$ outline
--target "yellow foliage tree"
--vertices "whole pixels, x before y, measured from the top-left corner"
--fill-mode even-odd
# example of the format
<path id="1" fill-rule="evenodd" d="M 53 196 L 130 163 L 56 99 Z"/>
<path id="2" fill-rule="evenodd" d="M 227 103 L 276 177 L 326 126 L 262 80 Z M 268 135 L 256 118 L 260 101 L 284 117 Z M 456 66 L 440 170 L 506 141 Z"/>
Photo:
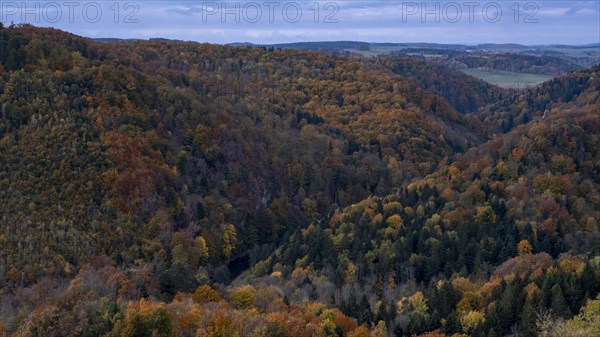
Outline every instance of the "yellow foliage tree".
<path id="1" fill-rule="evenodd" d="M 397 231 L 398 230 L 399 230 L 405 225 L 401 216 L 397 214 L 395 214 L 391 216 L 386 220 L 387 225 L 391 228 Z"/>
<path id="2" fill-rule="evenodd" d="M 471 334 L 479 324 L 481 324 L 485 322 L 485 318 L 484 314 L 478 311 L 476 311 L 472 310 L 460 318 L 460 320 L 463 330 L 466 334 Z"/>
<path id="3" fill-rule="evenodd" d="M 228 259 L 231 255 L 237 244 L 237 233 L 234 225 L 230 224 L 223 224 L 221 227 L 223 233 L 222 235 L 223 251 L 223 255 Z"/>
<path id="4" fill-rule="evenodd" d="M 208 285 L 203 285 L 198 287 L 192 295 L 192 299 L 194 302 L 202 304 L 210 302 L 219 302 L 221 299 L 217 292 Z"/>
<path id="5" fill-rule="evenodd" d="M 517 251 L 520 256 L 530 255 L 531 254 L 533 249 L 531 244 L 530 244 L 528 240 L 521 240 L 517 245 Z"/>
<path id="6" fill-rule="evenodd" d="M 232 292 L 230 296 L 231 301 L 232 305 L 238 308 L 243 309 L 247 309 L 253 307 L 255 304 L 256 297 L 255 293 L 256 293 L 255 289 L 251 285 L 246 285 Z"/>
<path id="7" fill-rule="evenodd" d="M 209 256 L 209 252 L 208 247 L 206 241 L 202 236 L 198 236 L 196 239 L 196 241 L 200 248 L 200 260 L 201 262 L 205 262 L 208 258 Z"/>

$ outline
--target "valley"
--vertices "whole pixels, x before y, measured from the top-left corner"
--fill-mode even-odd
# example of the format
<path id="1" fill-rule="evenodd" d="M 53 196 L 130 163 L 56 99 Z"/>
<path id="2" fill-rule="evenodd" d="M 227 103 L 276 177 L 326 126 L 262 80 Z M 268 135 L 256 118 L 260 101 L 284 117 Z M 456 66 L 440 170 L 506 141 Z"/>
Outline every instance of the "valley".
<path id="1" fill-rule="evenodd" d="M 93 40 L 55 29 L 21 25 L 0 26 L 0 336 L 290 336 L 385 337 L 592 336 L 600 332 L 600 68 L 595 47 L 544 46 L 531 49 L 515 45 L 443 46 L 426 44 L 310 43 L 275 45 L 226 45 L 164 40 Z"/>

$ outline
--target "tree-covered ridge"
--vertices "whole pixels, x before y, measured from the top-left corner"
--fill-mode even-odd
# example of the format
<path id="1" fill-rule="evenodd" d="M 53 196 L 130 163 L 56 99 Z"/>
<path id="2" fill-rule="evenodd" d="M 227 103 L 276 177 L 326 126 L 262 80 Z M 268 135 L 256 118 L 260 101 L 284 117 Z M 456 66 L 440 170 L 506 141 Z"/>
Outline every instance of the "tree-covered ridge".
<path id="1" fill-rule="evenodd" d="M 418 84 L 419 86 L 437 93 L 441 96 L 458 111 L 462 113 L 472 113 L 477 111 L 481 107 L 500 101 L 513 95 L 513 91 L 495 86 L 484 81 L 467 75 L 460 72 L 450 70 L 445 67 L 434 62 L 428 62 L 409 55 L 404 55 L 400 57 L 383 57 L 378 61 L 395 73 L 398 74 L 408 81 Z"/>
<path id="2" fill-rule="evenodd" d="M 580 70 L 581 67 L 564 59 L 555 56 L 541 55 L 536 56 L 528 55 L 506 53 L 498 54 L 486 54 L 480 55 L 469 53 L 465 53 L 441 62 L 453 68 L 477 68 L 502 70 L 507 71 L 539 74 L 558 75 Z"/>
<path id="3" fill-rule="evenodd" d="M 559 75 L 580 70 L 583 68 L 577 63 L 588 61 L 578 60 L 563 54 L 545 55 L 553 51 L 536 50 L 522 51 L 519 53 L 512 53 L 504 52 L 500 53 L 488 50 L 462 50 L 440 49 L 410 48 L 393 53 L 394 55 L 399 56 L 429 55 L 434 56 L 427 59 L 433 63 L 439 64 L 452 69 L 469 69 L 496 70 L 534 74 Z M 536 53 L 540 55 L 532 55 Z"/>
<path id="4" fill-rule="evenodd" d="M 541 118 L 560 110 L 567 109 L 571 106 L 587 106 L 598 101 L 600 93 L 600 79 L 598 75 L 599 65 L 594 67 L 571 73 L 548 81 L 538 86 L 527 89 L 518 94 L 484 108 L 480 113 L 480 117 L 489 124 L 494 125 L 504 132 L 509 131 L 519 125 L 525 124 L 537 118 Z"/>
<path id="5" fill-rule="evenodd" d="M 300 304 L 288 304 L 280 289 L 267 283 L 257 286 L 244 285 L 233 288 L 218 286 L 201 285 L 188 292 L 178 292 L 166 303 L 144 293 L 145 289 L 150 289 L 155 283 L 148 271 L 133 278 L 127 271 L 112 266 L 106 258 L 100 258 L 83 267 L 68 284 L 56 284 L 56 280 L 46 279 L 32 287 L 20 290 L 15 294 L 3 294 L 3 302 L 19 301 L 22 306 L 18 308 L 28 315 L 16 314 L 14 320 L 0 320 L 0 335 L 5 336 L 9 330 L 13 336 L 105 336 L 109 337 L 144 336 L 217 336 L 221 337 L 240 336 L 343 336 L 366 337 L 371 336 L 369 329 L 337 310 L 313 301 Z M 9 308 L 5 304 L 2 312 L 5 316 Z"/>

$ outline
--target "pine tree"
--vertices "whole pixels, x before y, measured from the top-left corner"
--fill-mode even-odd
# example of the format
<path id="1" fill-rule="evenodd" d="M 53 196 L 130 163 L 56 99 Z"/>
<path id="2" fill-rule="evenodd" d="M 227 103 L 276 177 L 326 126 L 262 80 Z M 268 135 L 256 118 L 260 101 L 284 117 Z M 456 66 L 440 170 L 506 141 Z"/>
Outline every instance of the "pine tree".
<path id="1" fill-rule="evenodd" d="M 449 315 L 447 316 L 445 321 L 442 327 L 442 331 L 447 335 L 451 335 L 455 333 L 460 332 L 461 328 L 460 323 L 454 312 L 455 311 L 451 311 Z"/>
<path id="2" fill-rule="evenodd" d="M 360 324 L 367 323 L 365 324 L 369 324 L 371 323 L 373 319 L 373 315 L 371 309 L 371 307 L 368 301 L 366 294 L 363 294 L 360 301 L 359 308 L 358 323 Z"/>
<path id="3" fill-rule="evenodd" d="M 525 336 L 534 336 L 536 333 L 537 308 L 534 298 L 528 298 L 523 306 L 523 310 L 520 317 L 520 328 Z"/>
<path id="4" fill-rule="evenodd" d="M 555 316 L 566 318 L 569 317 L 571 313 L 568 307 L 561 288 L 557 283 L 551 289 L 551 305 L 550 307 Z"/>
<path id="5" fill-rule="evenodd" d="M 586 293 L 588 298 L 593 299 L 595 298 L 598 292 L 598 286 L 595 275 L 594 271 L 589 263 L 586 263 L 583 270 L 580 278 L 580 282 L 584 296 Z"/>
<path id="6" fill-rule="evenodd" d="M 583 300 L 585 293 L 583 290 L 580 278 L 576 274 L 572 274 L 567 277 L 565 283 L 564 296 L 567 304 L 571 312 L 578 312 L 580 307 L 584 304 Z"/>

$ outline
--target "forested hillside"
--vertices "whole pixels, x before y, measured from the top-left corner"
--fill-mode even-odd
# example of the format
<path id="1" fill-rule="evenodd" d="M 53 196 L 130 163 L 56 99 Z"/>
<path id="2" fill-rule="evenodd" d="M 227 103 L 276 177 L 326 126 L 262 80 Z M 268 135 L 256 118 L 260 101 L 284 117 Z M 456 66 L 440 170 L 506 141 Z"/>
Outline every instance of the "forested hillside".
<path id="1" fill-rule="evenodd" d="M 427 77 L 427 63 L 412 59 L 353 59 L 305 51 L 167 41 L 98 42 L 52 29 L 0 25 L 0 336 L 409 336 L 437 330 L 429 335 L 507 336 L 514 328 L 524 333 L 544 332 L 537 328 L 559 316 L 565 319 L 555 330 L 576 326 L 592 330 L 597 302 L 590 302 L 580 317 L 572 317 L 599 293 L 600 156 L 598 150 L 600 128 L 598 67 L 575 73 L 517 95 L 448 69 Z M 492 140 L 486 129 L 499 132 Z"/>
<path id="2" fill-rule="evenodd" d="M 494 125 L 505 132 L 510 130 L 519 125 L 526 124 L 530 121 L 539 118 L 543 118 L 558 111 L 573 107 L 589 106 L 597 102 L 600 89 L 600 84 L 597 77 L 599 66 L 576 72 L 548 81 L 539 86 L 527 89 L 519 94 L 486 107 L 479 116 L 489 124 Z"/>
<path id="3" fill-rule="evenodd" d="M 452 71 L 443 66 L 412 57 L 382 57 L 379 61 L 395 73 L 400 75 L 407 80 L 442 96 L 458 111 L 462 113 L 469 113 L 476 112 L 479 108 L 506 98 L 511 97 L 515 93 L 510 90 L 497 87 L 484 81 L 464 74 L 459 72 Z"/>
<path id="4" fill-rule="evenodd" d="M 347 205 L 375 193 L 387 193 L 402 181 L 420 176 L 422 172 L 433 172 L 441 159 L 468 147 L 477 139 L 468 132 L 468 123 L 442 99 L 428 91 L 381 72 L 366 70 L 360 63 L 317 54 L 155 41 L 132 44 L 100 44 L 55 31 L 27 27 L 3 29 L 2 36 L 7 51 L 3 57 L 2 90 L 2 192 L 6 257 L 19 276 L 7 270 L 2 276 L 12 286 L 26 285 L 44 275 L 68 275 L 91 256 L 105 253 L 125 265 L 160 254 L 168 268 L 172 233 L 180 233 L 192 248 L 201 237 L 210 252 L 206 260 L 219 264 L 256 245 L 273 244 L 289 230 L 328 213 L 334 204 Z M 199 261 L 184 266 L 195 273 Z"/>
<path id="5" fill-rule="evenodd" d="M 434 61 L 438 62 L 454 69 L 467 68 L 477 68 L 490 70 L 494 69 L 515 72 L 555 75 L 568 73 L 572 71 L 576 71 L 582 68 L 576 64 L 553 55 L 541 55 L 537 56 L 507 53 L 496 54 L 474 53 L 458 53 L 446 58 L 435 58 Z"/>
<path id="6" fill-rule="evenodd" d="M 401 57 L 420 57 L 432 63 L 443 65 L 451 69 L 479 69 L 488 71 L 497 70 L 521 73 L 554 75 L 565 74 L 574 71 L 581 70 L 582 66 L 576 61 L 567 56 L 552 50 L 536 49 L 520 46 L 525 50 L 517 52 L 502 52 L 494 51 L 494 47 L 492 44 L 489 49 L 484 46 L 478 46 L 471 49 L 466 46 L 461 50 L 455 50 L 448 48 L 408 48 L 393 52 L 392 54 Z"/>
<path id="7" fill-rule="evenodd" d="M 447 334 L 465 333 L 471 336 L 503 336 L 518 332 L 532 336 L 539 332 L 539 314 L 549 312 L 548 322 L 558 317 L 569 318 L 578 313 L 587 300 L 595 298 L 599 291 L 600 234 L 598 224 L 600 204 L 600 153 L 598 147 L 600 131 L 600 111 L 599 68 L 555 80 L 559 83 L 574 78 L 586 79 L 581 93 L 555 105 L 545 115 L 454 158 L 435 173 L 397 193 L 382 198 L 372 197 L 346 208 L 341 208 L 325 223 L 315 224 L 297 233 L 271 257 L 253 268 L 250 278 L 278 270 L 293 280 L 296 273 L 313 274 L 310 285 L 291 295 L 330 300 L 346 314 L 371 324 L 382 321 L 397 335 L 410 335 L 438 329 Z M 554 81 L 520 96 L 525 101 L 553 91 Z"/>

